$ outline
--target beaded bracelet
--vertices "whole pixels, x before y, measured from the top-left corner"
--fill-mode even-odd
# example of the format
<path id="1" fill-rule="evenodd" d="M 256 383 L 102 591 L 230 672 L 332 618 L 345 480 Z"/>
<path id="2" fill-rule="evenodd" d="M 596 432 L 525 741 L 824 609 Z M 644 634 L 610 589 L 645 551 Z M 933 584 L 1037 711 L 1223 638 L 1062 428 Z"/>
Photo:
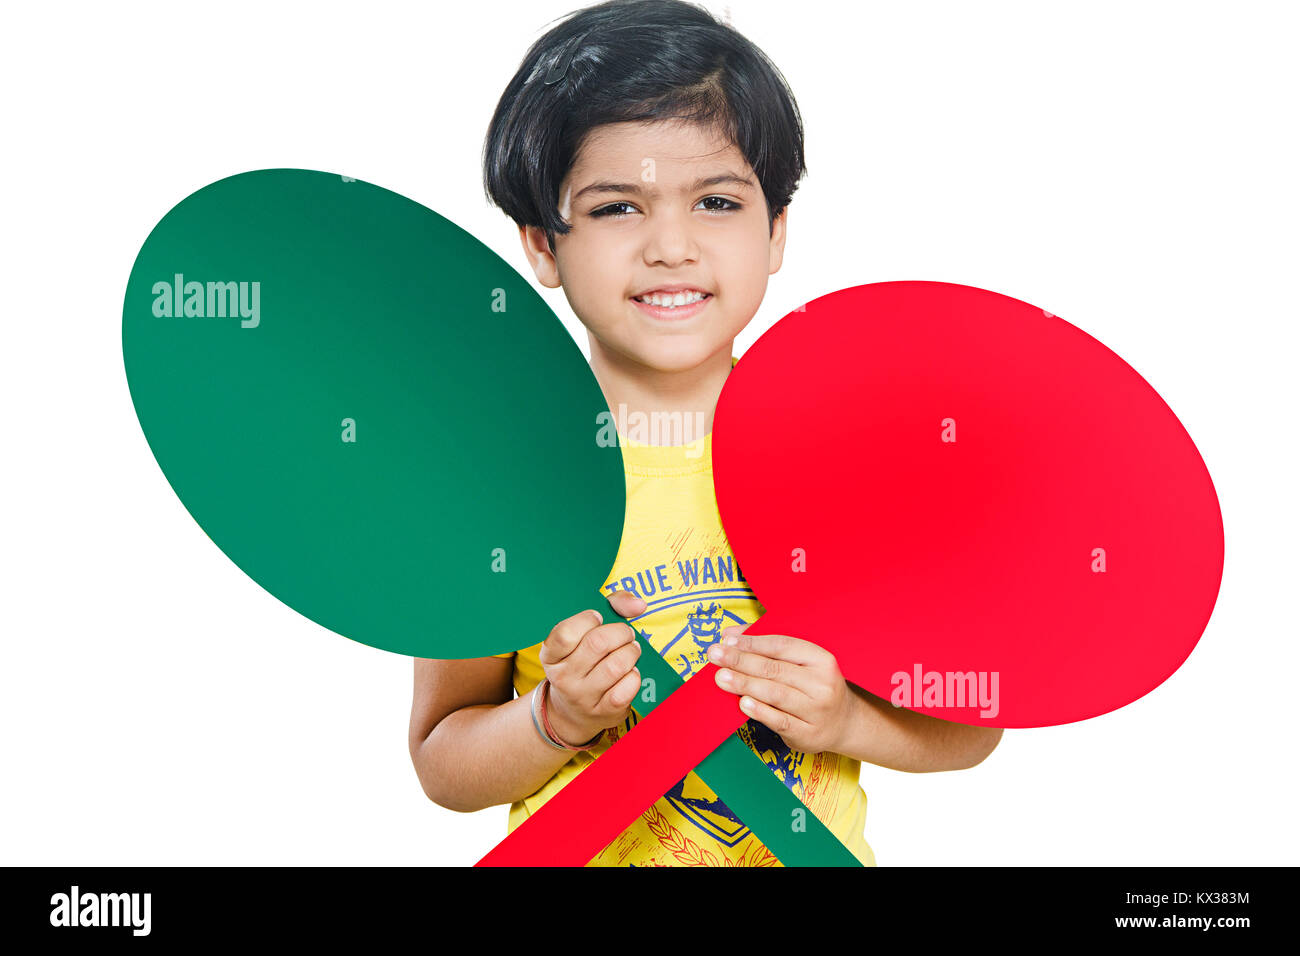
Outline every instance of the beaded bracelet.
<path id="1" fill-rule="evenodd" d="M 547 710 L 547 699 L 549 691 L 549 679 L 544 678 L 539 685 L 540 690 L 534 692 L 540 695 L 540 709 L 542 722 L 548 737 L 553 743 L 571 751 L 586 751 L 599 742 L 605 733 L 605 729 L 601 729 L 592 739 L 580 745 L 572 745 L 563 741 L 555 731 L 549 721 Z"/>

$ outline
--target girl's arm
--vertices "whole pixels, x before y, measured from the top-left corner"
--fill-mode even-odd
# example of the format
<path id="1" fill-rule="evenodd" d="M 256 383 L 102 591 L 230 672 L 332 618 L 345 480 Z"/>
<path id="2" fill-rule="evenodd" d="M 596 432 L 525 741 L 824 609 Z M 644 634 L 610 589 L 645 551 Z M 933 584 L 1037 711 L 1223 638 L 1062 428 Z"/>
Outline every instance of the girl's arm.
<path id="1" fill-rule="evenodd" d="M 425 794 L 446 809 L 468 812 L 523 799 L 539 790 L 575 753 L 549 745 L 538 733 L 531 716 L 531 694 L 512 700 L 513 658 L 486 658 L 454 660 L 416 659 L 409 741 L 411 756 Z M 590 740 L 602 729 L 622 724 L 630 712 L 630 703 L 642 684 L 636 665 L 640 652 L 632 627 L 620 622 L 605 624 L 598 612 L 588 609 L 557 623 L 541 646 L 538 658 L 550 683 L 548 718 L 559 739 L 576 744 Z M 608 599 L 614 610 L 627 618 L 646 612 L 644 600 L 627 592 L 619 592 Z"/>
<path id="2" fill-rule="evenodd" d="M 999 743 L 1002 729 L 956 723 L 898 708 L 844 679 L 833 654 L 816 644 L 786 635 L 750 636 L 739 627 L 723 629 L 721 642 L 709 648 L 709 659 L 719 667 L 715 679 L 720 687 L 737 695 L 742 710 L 777 733 L 793 749 L 809 753 L 830 751 L 894 770 L 922 772 L 968 769 L 983 761 Z"/>
<path id="3" fill-rule="evenodd" d="M 1003 733 L 1002 729 L 956 723 L 900 708 L 846 681 L 850 693 L 851 718 L 845 722 L 843 740 L 840 752 L 859 760 L 900 771 L 923 772 L 968 769 L 982 762 L 996 747 Z"/>
<path id="4" fill-rule="evenodd" d="M 537 791 L 574 755 L 546 744 L 536 733 L 530 713 L 531 695 L 513 699 L 513 658 L 488 658 L 453 660 L 415 659 L 414 692 L 409 734 L 410 753 L 424 793 L 434 802 L 453 811 L 468 812 L 517 801 Z"/>

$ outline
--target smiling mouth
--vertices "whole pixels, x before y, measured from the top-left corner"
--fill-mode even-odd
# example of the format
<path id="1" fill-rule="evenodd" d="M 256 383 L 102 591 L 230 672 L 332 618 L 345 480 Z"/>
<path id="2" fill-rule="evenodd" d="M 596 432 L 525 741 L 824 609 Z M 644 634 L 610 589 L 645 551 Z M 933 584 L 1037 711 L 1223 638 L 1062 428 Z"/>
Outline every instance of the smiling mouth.
<path id="1" fill-rule="evenodd" d="M 709 293 L 697 293 L 688 297 L 683 294 L 681 304 L 675 304 L 677 296 L 658 295 L 659 304 L 634 296 L 629 299 L 640 311 L 656 319 L 671 320 L 680 320 L 694 316 L 704 309 L 714 296 Z"/>

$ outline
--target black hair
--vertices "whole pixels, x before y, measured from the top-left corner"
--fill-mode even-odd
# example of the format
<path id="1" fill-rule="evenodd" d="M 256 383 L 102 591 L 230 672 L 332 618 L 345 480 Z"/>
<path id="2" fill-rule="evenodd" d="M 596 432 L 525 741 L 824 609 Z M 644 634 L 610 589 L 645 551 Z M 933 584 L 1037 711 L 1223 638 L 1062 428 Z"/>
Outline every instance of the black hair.
<path id="1" fill-rule="evenodd" d="M 769 225 L 787 207 L 805 170 L 802 120 L 795 99 L 779 70 L 756 45 L 701 6 L 681 0 L 610 0 L 572 12 L 530 46 L 494 111 L 483 146 L 483 172 L 486 197 L 520 225 L 543 227 L 553 252 L 555 235 L 570 231 L 558 210 L 559 188 L 587 134 L 598 125 L 675 119 L 715 126 L 737 147 L 756 174 L 767 202 Z"/>

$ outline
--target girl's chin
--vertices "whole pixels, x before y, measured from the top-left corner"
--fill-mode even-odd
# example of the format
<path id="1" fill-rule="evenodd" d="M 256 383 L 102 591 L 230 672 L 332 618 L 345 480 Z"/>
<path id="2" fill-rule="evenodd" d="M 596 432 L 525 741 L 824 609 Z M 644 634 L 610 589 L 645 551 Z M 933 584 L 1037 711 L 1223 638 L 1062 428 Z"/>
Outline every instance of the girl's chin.
<path id="1" fill-rule="evenodd" d="M 667 373 L 688 371 L 697 368 L 719 349 L 724 344 L 707 340 L 700 336 L 655 336 L 653 342 L 642 339 L 631 342 L 626 352 L 639 363 L 654 370 Z"/>

